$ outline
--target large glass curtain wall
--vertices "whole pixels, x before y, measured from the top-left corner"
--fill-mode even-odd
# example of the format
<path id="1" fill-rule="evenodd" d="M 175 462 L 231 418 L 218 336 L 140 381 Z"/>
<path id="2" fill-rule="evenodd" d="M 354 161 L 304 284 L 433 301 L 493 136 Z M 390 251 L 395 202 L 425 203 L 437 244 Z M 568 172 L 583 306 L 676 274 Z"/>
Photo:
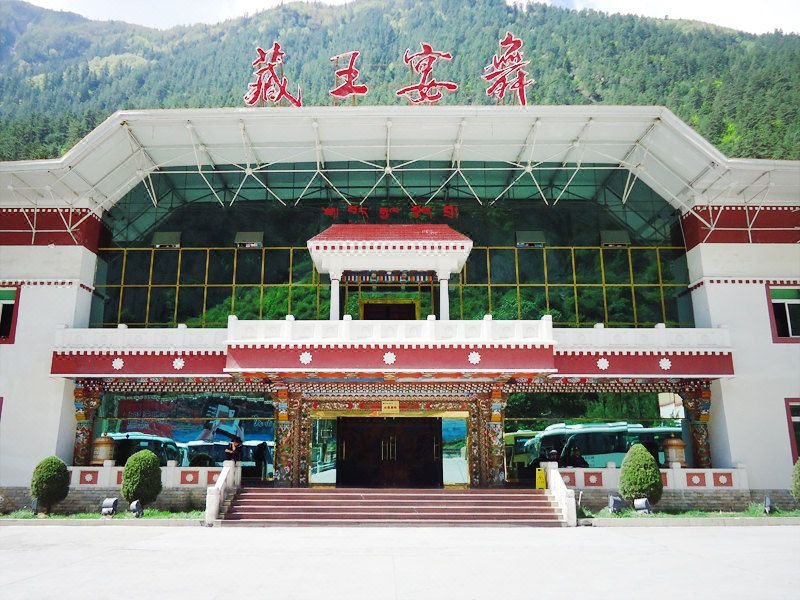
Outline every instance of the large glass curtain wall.
<path id="1" fill-rule="evenodd" d="M 322 178 L 312 164 L 282 164 L 263 169 L 254 177 L 243 178 L 239 168 L 222 165 L 201 174 L 189 167 L 153 173 L 149 189 L 140 183 L 106 214 L 105 223 L 111 233 L 110 243 L 100 250 L 91 321 L 93 326 L 169 327 L 182 322 L 194 327 L 223 327 L 230 313 L 246 319 L 279 319 L 290 313 L 299 319 L 327 319 L 329 312 L 329 280 L 315 271 L 304 242 L 334 223 L 444 223 L 472 238 L 475 246 L 463 271 L 450 279 L 450 318 L 479 319 L 489 313 L 498 319 L 535 319 L 550 313 L 558 326 L 590 326 L 599 321 L 612 326 L 692 325 L 686 261 L 677 212 L 663 198 L 623 169 L 606 165 L 540 165 L 534 170 L 535 180 L 506 163 L 462 163 L 456 175 L 449 163 L 419 161 L 394 167 L 394 177 L 382 177 L 362 163 L 329 163 Z M 431 277 L 407 282 L 343 282 L 342 310 L 357 319 L 362 302 L 383 298 L 416 301 L 421 318 L 438 312 L 438 289 Z M 600 247 L 600 234 L 606 230 L 626 232 L 632 245 L 621 248 Z M 236 232 L 262 232 L 263 248 L 234 248 Z M 180 232 L 179 248 L 152 248 L 153 235 L 162 232 Z M 543 232 L 542 247 L 516 247 L 519 231 Z"/>
<path id="2" fill-rule="evenodd" d="M 551 313 L 557 326 L 589 326 L 602 322 L 610 326 L 649 327 L 662 321 L 670 326 L 692 326 L 683 249 L 674 247 L 635 247 L 618 249 L 595 247 L 518 248 L 512 247 L 475 247 L 464 269 L 450 281 L 450 318 L 479 319 L 490 313 L 497 319 L 536 319 Z M 299 319 L 327 319 L 329 312 L 329 280 L 315 271 L 306 247 L 253 249 L 221 248 L 163 249 L 142 248 L 102 249 L 92 314 L 92 327 L 111 327 L 121 323 L 139 327 L 169 327 L 181 322 L 193 327 L 224 327 L 231 313 L 243 319 L 282 319 L 288 313 Z M 438 284 L 430 282 L 389 283 L 351 282 L 343 285 L 343 311 L 358 319 L 360 302 L 378 299 L 410 299 L 419 303 L 421 317 L 438 312 Z"/>

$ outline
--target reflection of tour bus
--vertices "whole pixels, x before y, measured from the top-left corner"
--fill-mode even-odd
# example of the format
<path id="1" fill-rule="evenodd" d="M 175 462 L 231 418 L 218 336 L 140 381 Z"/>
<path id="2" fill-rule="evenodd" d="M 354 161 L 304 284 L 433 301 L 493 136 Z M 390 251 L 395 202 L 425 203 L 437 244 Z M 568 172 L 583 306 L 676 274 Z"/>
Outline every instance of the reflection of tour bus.
<path id="1" fill-rule="evenodd" d="M 582 455 L 590 467 L 603 468 L 611 461 L 619 468 L 625 455 L 632 445 L 639 443 L 644 444 L 662 466 L 665 462 L 663 442 L 670 437 L 681 438 L 682 431 L 680 426 L 668 426 L 647 428 L 640 424 L 632 424 L 625 422 L 608 423 L 566 424 L 562 423 L 551 425 L 526 443 L 531 460 L 546 457 L 550 450 L 558 451 L 560 461 L 565 461 L 571 454 L 574 447 L 580 448 Z"/>
<path id="2" fill-rule="evenodd" d="M 118 466 L 124 466 L 130 456 L 135 453 L 142 450 L 151 450 L 159 459 L 161 466 L 166 466 L 168 460 L 173 460 L 180 464 L 182 460 L 181 452 L 173 439 L 133 431 L 122 433 L 110 433 L 104 434 L 115 441 L 114 458 Z"/>
<path id="3" fill-rule="evenodd" d="M 214 442 L 208 441 L 191 441 L 180 445 L 184 455 L 182 466 L 221 466 L 226 459 L 225 450 L 229 442 L 221 441 Z M 257 448 L 264 440 L 250 440 L 243 443 L 242 448 L 242 468 L 244 477 L 259 477 L 256 468 L 254 453 Z M 267 446 L 265 459 L 266 465 L 265 477 L 272 478 L 274 471 L 273 459 L 274 451 L 274 441 L 266 441 Z M 204 456 L 210 458 L 210 464 L 202 464 Z"/>
<path id="4" fill-rule="evenodd" d="M 526 447 L 526 443 L 537 435 L 537 432 L 528 430 L 520 430 L 515 432 L 509 432 L 504 434 L 505 457 L 506 463 L 506 475 L 508 480 L 513 482 L 525 477 L 521 471 L 531 463 L 534 457 L 530 454 L 530 450 Z"/>

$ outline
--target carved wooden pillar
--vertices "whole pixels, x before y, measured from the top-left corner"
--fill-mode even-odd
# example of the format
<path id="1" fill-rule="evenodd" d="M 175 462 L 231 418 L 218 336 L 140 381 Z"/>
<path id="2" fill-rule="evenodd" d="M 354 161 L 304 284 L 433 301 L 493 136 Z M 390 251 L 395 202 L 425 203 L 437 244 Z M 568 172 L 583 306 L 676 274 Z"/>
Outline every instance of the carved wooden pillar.
<path id="1" fill-rule="evenodd" d="M 481 476 L 481 455 L 482 441 L 481 412 L 479 404 L 479 399 L 475 398 L 469 404 L 469 419 L 468 423 L 469 441 L 469 460 L 470 487 L 481 487 L 483 480 Z"/>
<path id="2" fill-rule="evenodd" d="M 479 471 L 477 481 L 473 481 L 473 487 L 495 487 L 502 486 L 505 480 L 504 463 L 503 424 L 503 418 L 506 401 L 506 396 L 502 391 L 501 387 L 496 386 L 489 395 L 478 397 L 477 404 L 477 454 Z"/>
<path id="3" fill-rule="evenodd" d="M 480 474 L 479 479 L 479 487 L 485 488 L 490 486 L 489 461 L 489 455 L 490 437 L 489 430 L 491 399 L 485 396 L 481 396 L 478 401 L 479 434 L 478 439 L 479 463 Z"/>
<path id="4" fill-rule="evenodd" d="M 680 393 L 689 423 L 692 439 L 692 446 L 695 468 L 711 468 L 711 458 L 710 439 L 708 427 L 711 399 L 711 392 L 708 382 L 699 382 L 694 385 L 684 387 Z"/>
<path id="5" fill-rule="evenodd" d="M 490 397 L 488 420 L 486 424 L 487 444 L 487 479 L 489 487 L 497 487 L 505 484 L 504 442 L 503 437 L 503 421 L 507 395 L 502 391 L 502 387 L 498 385 L 493 387 Z"/>
<path id="6" fill-rule="evenodd" d="M 91 459 L 94 419 L 102 397 L 102 384 L 96 380 L 76 380 L 73 394 L 76 422 L 76 430 L 73 455 L 73 464 L 81 466 L 89 465 Z"/>
<path id="7" fill-rule="evenodd" d="M 298 411 L 299 417 L 299 429 L 297 450 L 298 454 L 298 485 L 301 487 L 308 487 L 309 481 L 309 471 L 311 444 L 312 422 L 310 412 L 310 403 L 298 399 L 299 405 Z"/>
<path id="8" fill-rule="evenodd" d="M 298 487 L 300 483 L 300 472 L 302 468 L 299 454 L 300 422 L 300 394 L 290 394 L 286 388 L 281 388 L 276 391 L 275 398 L 276 407 L 275 440 L 275 480 L 277 485 L 287 487 Z"/>

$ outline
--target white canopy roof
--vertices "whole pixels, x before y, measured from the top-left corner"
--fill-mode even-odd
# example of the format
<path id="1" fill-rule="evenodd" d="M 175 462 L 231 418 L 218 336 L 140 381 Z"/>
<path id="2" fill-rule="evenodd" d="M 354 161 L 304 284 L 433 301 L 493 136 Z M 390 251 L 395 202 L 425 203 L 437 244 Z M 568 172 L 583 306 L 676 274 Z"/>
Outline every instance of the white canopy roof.
<path id="1" fill-rule="evenodd" d="M 312 162 L 322 174 L 328 161 L 356 161 L 361 169 L 377 169 L 391 177 L 394 161 L 450 161 L 455 171 L 462 161 L 499 161 L 519 170 L 520 176 L 534 176 L 540 163 L 571 165 L 604 163 L 626 168 L 682 212 L 710 204 L 796 205 L 800 196 L 800 161 L 728 159 L 664 107 L 561 106 L 500 107 L 496 106 L 385 106 L 343 107 L 186 109 L 172 110 L 120 111 L 114 114 L 60 159 L 0 163 L 0 207 L 86 207 L 102 213 L 151 173 L 186 166 L 213 169 L 215 165 L 235 165 L 245 176 L 276 163 Z"/>
<path id="2" fill-rule="evenodd" d="M 307 245 L 317 272 L 330 274 L 332 279 L 339 279 L 344 271 L 378 270 L 383 271 L 434 271 L 439 278 L 446 279 L 463 269 L 473 245 L 472 240 L 446 225 L 437 224 L 400 225 L 335 224 L 309 240 Z"/>

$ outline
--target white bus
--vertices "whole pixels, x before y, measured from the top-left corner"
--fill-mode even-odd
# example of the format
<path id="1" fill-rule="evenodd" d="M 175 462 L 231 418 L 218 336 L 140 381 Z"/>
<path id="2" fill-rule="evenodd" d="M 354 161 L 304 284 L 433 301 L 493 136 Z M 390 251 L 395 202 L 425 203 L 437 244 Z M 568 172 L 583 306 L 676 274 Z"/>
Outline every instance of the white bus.
<path id="1" fill-rule="evenodd" d="M 633 444 L 642 443 L 653 455 L 660 466 L 665 464 L 663 442 L 670 437 L 682 438 L 682 428 L 677 426 L 646 427 L 642 425 L 623 422 L 608 423 L 567 424 L 561 423 L 550 425 L 526 443 L 531 460 L 544 459 L 552 449 L 559 454 L 559 464 L 566 466 L 574 448 L 578 447 L 590 468 L 605 468 L 611 461 L 619 468 L 625 455 Z"/>

